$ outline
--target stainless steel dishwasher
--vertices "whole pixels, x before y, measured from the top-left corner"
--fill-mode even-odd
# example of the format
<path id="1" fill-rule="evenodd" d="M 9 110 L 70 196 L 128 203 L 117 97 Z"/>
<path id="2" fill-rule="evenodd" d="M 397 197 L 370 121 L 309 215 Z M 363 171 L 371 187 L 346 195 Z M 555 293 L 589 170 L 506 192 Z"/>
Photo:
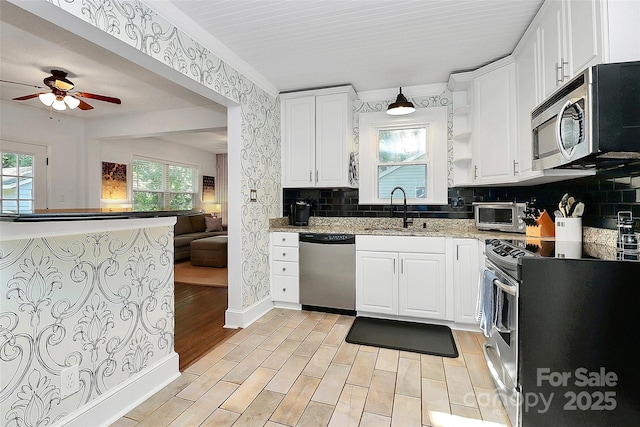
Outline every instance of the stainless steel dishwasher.
<path id="1" fill-rule="evenodd" d="M 299 238 L 299 298 L 303 309 L 315 310 L 346 314 L 355 315 L 355 236 L 350 234 L 332 234 L 300 233 Z"/>

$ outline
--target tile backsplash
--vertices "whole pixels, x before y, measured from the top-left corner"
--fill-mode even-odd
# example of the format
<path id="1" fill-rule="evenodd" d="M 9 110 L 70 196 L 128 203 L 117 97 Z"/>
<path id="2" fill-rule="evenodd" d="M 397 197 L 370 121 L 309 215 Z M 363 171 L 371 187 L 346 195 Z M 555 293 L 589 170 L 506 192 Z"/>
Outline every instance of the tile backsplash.
<path id="1" fill-rule="evenodd" d="M 585 203 L 586 207 L 582 225 L 603 228 L 616 228 L 616 219 L 618 211 L 631 211 L 634 218 L 640 218 L 640 162 L 610 171 L 601 171 L 594 176 L 534 186 L 449 188 L 449 205 L 414 205 L 407 208 L 410 217 L 429 218 L 473 218 L 472 201 L 512 201 L 525 202 L 535 198 L 538 206 L 545 209 L 552 214 L 563 194 L 568 193 Z M 312 215 L 319 216 L 350 217 L 390 217 L 390 205 L 358 205 L 358 189 L 283 189 L 284 215 L 288 215 L 290 202 L 300 198 L 310 200 L 313 204 Z M 402 202 L 394 198 L 394 207 L 395 215 L 400 215 Z M 638 230 L 639 221 L 635 221 Z"/>

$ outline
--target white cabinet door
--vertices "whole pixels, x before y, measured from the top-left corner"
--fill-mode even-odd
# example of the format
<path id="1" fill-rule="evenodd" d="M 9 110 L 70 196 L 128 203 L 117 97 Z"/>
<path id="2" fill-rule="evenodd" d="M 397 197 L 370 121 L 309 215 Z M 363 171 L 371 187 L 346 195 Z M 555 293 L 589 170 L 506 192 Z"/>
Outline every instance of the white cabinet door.
<path id="1" fill-rule="evenodd" d="M 399 276 L 398 315 L 437 319 L 444 319 L 446 308 L 445 277 L 446 263 L 445 254 L 431 254 L 399 253 L 399 260 L 400 267 Z"/>
<path id="2" fill-rule="evenodd" d="M 397 315 L 398 299 L 398 278 L 397 274 L 398 254 L 390 252 L 360 251 L 356 251 L 356 310 L 361 311 L 384 314 Z"/>
<path id="3" fill-rule="evenodd" d="M 602 19 L 599 2 L 593 0 L 589 1 L 581 0 L 570 0 L 562 2 L 565 9 L 565 31 L 566 47 L 567 51 L 564 55 L 568 64 L 568 73 L 569 77 L 573 76 L 590 66 L 602 61 L 602 38 L 601 23 Z M 638 37 L 637 31 L 635 36 Z"/>
<path id="4" fill-rule="evenodd" d="M 349 154 L 347 143 L 351 129 L 349 123 L 352 117 L 351 104 L 348 100 L 347 93 L 316 96 L 316 146 L 315 150 L 316 166 L 316 187 L 348 186 Z"/>
<path id="5" fill-rule="evenodd" d="M 537 55 L 537 39 L 534 35 L 527 40 L 522 50 L 517 57 L 516 73 L 517 107 L 518 151 L 518 173 L 522 176 L 533 172 L 532 134 L 531 133 L 531 111 L 538 105 L 540 97 L 537 68 L 538 64 Z"/>
<path id="6" fill-rule="evenodd" d="M 558 1 L 551 1 L 538 28 L 538 36 L 540 44 L 541 54 L 541 62 L 540 66 L 541 80 L 543 98 L 545 98 L 555 90 L 563 80 L 562 75 L 562 56 L 564 42 L 562 28 L 563 24 L 562 9 L 562 2 Z"/>
<path id="7" fill-rule="evenodd" d="M 474 79 L 474 114 L 473 137 L 475 172 L 476 184 L 505 183 L 515 181 L 515 175 L 517 147 L 516 130 L 515 61 L 497 69 L 486 73 Z"/>
<path id="8" fill-rule="evenodd" d="M 282 148 L 283 170 L 283 187 L 313 187 L 315 180 L 315 122 L 316 118 L 315 107 L 315 96 L 307 96 L 298 98 L 286 99 L 282 101 L 282 134 L 283 144 Z"/>
<path id="9" fill-rule="evenodd" d="M 454 243 L 453 279 L 454 291 L 455 310 L 454 321 L 461 323 L 476 323 L 475 318 L 475 313 L 478 289 L 479 267 L 479 248 L 477 239 L 453 239 Z"/>

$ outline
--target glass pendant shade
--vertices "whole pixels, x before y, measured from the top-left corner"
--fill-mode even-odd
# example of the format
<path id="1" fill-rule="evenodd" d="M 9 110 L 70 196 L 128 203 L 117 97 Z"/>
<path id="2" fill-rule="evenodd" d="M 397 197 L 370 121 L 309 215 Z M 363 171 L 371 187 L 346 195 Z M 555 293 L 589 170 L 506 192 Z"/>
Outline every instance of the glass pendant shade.
<path id="1" fill-rule="evenodd" d="M 406 99 L 406 97 L 402 94 L 402 90 L 400 86 L 399 93 L 395 102 L 389 105 L 387 110 L 387 114 L 392 115 L 404 115 L 412 113 L 415 111 L 414 105 Z"/>
<path id="2" fill-rule="evenodd" d="M 80 103 L 80 99 L 79 101 L 77 98 L 67 95 L 64 97 L 64 101 L 66 104 L 70 109 L 74 109 L 78 107 Z"/>
<path id="3" fill-rule="evenodd" d="M 47 93 L 39 94 L 38 96 L 40 100 L 43 104 L 47 106 L 51 106 L 56 99 L 56 96 L 52 93 L 51 92 Z"/>
<path id="4" fill-rule="evenodd" d="M 52 103 L 52 107 L 57 110 L 61 111 L 66 109 L 67 108 L 64 102 L 62 97 L 56 97 L 56 100 Z"/>

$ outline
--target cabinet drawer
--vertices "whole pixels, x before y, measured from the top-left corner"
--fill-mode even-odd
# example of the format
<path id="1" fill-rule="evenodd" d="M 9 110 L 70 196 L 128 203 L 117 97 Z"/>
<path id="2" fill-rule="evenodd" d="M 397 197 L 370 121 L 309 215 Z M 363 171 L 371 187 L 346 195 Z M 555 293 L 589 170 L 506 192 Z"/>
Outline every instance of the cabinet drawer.
<path id="1" fill-rule="evenodd" d="M 274 301 L 278 301 L 294 303 L 298 303 L 299 299 L 298 288 L 299 290 L 298 277 L 296 276 L 285 276 L 274 274 L 272 277 L 272 293 L 273 291 L 272 300 Z"/>
<path id="2" fill-rule="evenodd" d="M 298 262 L 298 247 L 276 246 L 272 246 L 272 261 L 283 261 Z"/>
<path id="3" fill-rule="evenodd" d="M 295 262 L 279 261 L 273 261 L 273 268 L 272 273 L 275 275 L 290 276 L 294 276 L 298 277 L 299 273 L 299 264 Z"/>
<path id="4" fill-rule="evenodd" d="M 271 244 L 275 246 L 281 246 L 298 247 L 298 243 L 299 237 L 298 233 L 286 232 L 272 232 L 271 235 Z"/>

